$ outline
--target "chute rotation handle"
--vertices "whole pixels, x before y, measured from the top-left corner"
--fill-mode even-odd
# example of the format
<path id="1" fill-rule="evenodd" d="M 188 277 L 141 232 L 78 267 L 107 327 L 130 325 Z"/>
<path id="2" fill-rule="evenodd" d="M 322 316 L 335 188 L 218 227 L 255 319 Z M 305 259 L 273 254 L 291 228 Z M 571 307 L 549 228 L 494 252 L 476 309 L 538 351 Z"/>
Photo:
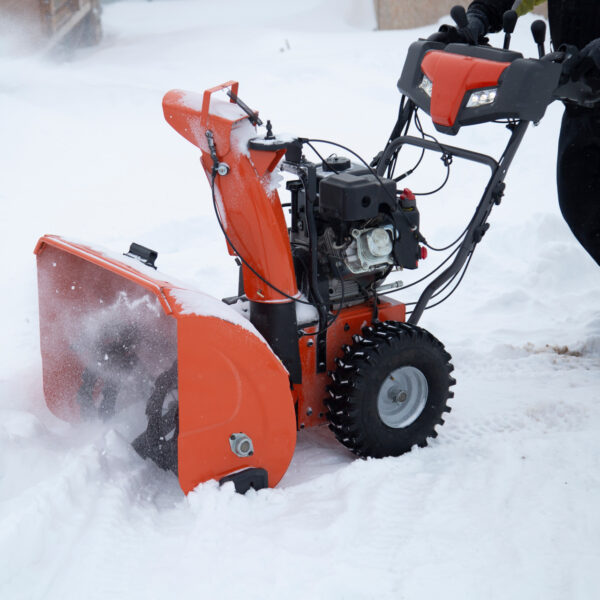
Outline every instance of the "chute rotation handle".
<path id="1" fill-rule="evenodd" d="M 203 97 L 201 117 L 201 122 L 206 124 L 208 120 L 210 105 L 210 99 L 212 94 L 216 92 L 227 88 L 231 88 L 231 92 L 237 97 L 239 87 L 239 83 L 232 80 L 209 89 L 204 92 Z M 230 103 L 235 103 L 234 99 L 230 97 Z"/>

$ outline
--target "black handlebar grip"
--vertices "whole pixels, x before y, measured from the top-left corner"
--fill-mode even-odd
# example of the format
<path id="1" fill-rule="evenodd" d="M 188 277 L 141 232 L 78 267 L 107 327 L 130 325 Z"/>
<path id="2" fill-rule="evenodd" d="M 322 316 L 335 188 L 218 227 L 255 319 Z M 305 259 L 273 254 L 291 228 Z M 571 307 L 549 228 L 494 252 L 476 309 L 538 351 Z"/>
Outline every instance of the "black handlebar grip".
<path id="1" fill-rule="evenodd" d="M 503 29 L 505 33 L 509 34 L 509 35 L 513 33 L 517 22 L 518 16 L 515 10 L 508 10 L 503 15 Z"/>
<path id="2" fill-rule="evenodd" d="M 541 20 L 535 20 L 531 26 L 531 30 L 534 40 L 538 46 L 544 44 L 546 37 L 546 25 L 545 21 Z"/>
<path id="3" fill-rule="evenodd" d="M 450 15 L 455 22 L 459 29 L 467 28 L 468 24 L 468 21 L 465 9 L 462 5 L 456 5 L 451 8 Z"/>

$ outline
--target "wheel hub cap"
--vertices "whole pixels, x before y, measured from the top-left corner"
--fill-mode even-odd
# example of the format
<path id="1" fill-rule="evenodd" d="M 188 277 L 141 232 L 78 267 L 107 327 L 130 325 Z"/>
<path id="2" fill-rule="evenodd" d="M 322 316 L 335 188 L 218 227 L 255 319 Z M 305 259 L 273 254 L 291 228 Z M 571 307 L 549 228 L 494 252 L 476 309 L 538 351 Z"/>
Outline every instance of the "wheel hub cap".
<path id="1" fill-rule="evenodd" d="M 420 370 L 411 366 L 403 366 L 391 372 L 385 379 L 380 388 L 377 399 L 377 406 L 379 415 L 384 424 L 393 428 L 401 428 L 409 426 L 420 416 L 426 404 L 428 395 L 428 386 L 426 378 Z"/>

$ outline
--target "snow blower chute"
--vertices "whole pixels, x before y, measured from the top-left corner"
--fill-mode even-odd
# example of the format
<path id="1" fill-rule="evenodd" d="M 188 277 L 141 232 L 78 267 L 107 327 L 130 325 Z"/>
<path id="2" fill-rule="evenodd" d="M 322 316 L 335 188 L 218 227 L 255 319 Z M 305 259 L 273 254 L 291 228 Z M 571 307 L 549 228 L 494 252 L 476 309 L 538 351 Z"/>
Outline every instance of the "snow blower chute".
<path id="1" fill-rule="evenodd" d="M 184 492 L 205 480 L 233 481 L 237 491 L 276 485 L 287 469 L 294 450 L 296 430 L 328 422 L 337 439 L 359 457 L 397 456 L 435 436 L 453 395 L 450 356 L 439 341 L 417 324 L 425 309 L 443 302 L 458 287 L 475 249 L 486 232 L 491 209 L 501 201 L 506 174 L 530 122 L 541 120 L 548 104 L 557 98 L 597 103 L 584 86 L 561 82 L 562 63 L 569 55 L 559 52 L 533 60 L 510 50 L 419 40 L 410 47 L 398 86 L 403 94 L 398 120 L 384 149 L 369 164 L 346 148 L 359 162 L 338 155 L 322 156 L 314 145 L 334 142 L 274 135 L 269 121 L 265 133 L 257 134 L 262 121 L 238 96 L 238 84 L 232 81 L 199 94 L 174 90 L 165 95 L 163 105 L 166 122 L 201 151 L 201 162 L 209 181 L 215 213 L 229 251 L 241 268 L 238 294 L 220 301 L 173 282 L 153 269 L 156 253 L 134 243 L 125 257 L 45 235 L 37 245 L 44 389 L 49 408 L 60 417 L 73 420 L 95 416 L 107 418 L 137 402 L 145 408 L 144 420 L 131 439 L 139 454 L 177 473 Z M 467 227 L 452 244 L 440 249 L 429 245 L 422 233 L 415 195 L 397 184 L 415 169 L 398 174 L 399 152 L 405 145 L 440 154 L 448 173 L 453 159 L 469 160 L 492 169 L 490 179 Z M 407 133 L 413 123 L 422 134 L 417 110 L 429 113 L 437 130 L 454 136 L 463 125 L 501 121 L 511 133 L 501 159 Z M 429 249 L 450 255 L 422 279 L 432 278 L 410 310 L 388 296 L 406 288 L 399 280 L 384 283 L 389 274 L 417 268 Z M 288 175 L 289 204 L 279 202 L 277 169 Z M 310 151 L 320 159 L 312 163 L 304 154 Z M 464 17 L 464 9 L 454 8 L 453 16 Z"/>

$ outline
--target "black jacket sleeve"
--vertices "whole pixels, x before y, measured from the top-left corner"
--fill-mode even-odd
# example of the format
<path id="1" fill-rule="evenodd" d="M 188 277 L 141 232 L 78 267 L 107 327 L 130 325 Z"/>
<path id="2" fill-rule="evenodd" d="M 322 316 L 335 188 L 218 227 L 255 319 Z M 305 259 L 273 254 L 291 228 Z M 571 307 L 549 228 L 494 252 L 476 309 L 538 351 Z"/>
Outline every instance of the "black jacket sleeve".
<path id="1" fill-rule="evenodd" d="M 480 19 L 486 27 L 488 32 L 499 32 L 502 28 L 502 22 L 503 14 L 512 8 L 515 0 L 474 0 L 470 5 L 467 12 Z"/>

